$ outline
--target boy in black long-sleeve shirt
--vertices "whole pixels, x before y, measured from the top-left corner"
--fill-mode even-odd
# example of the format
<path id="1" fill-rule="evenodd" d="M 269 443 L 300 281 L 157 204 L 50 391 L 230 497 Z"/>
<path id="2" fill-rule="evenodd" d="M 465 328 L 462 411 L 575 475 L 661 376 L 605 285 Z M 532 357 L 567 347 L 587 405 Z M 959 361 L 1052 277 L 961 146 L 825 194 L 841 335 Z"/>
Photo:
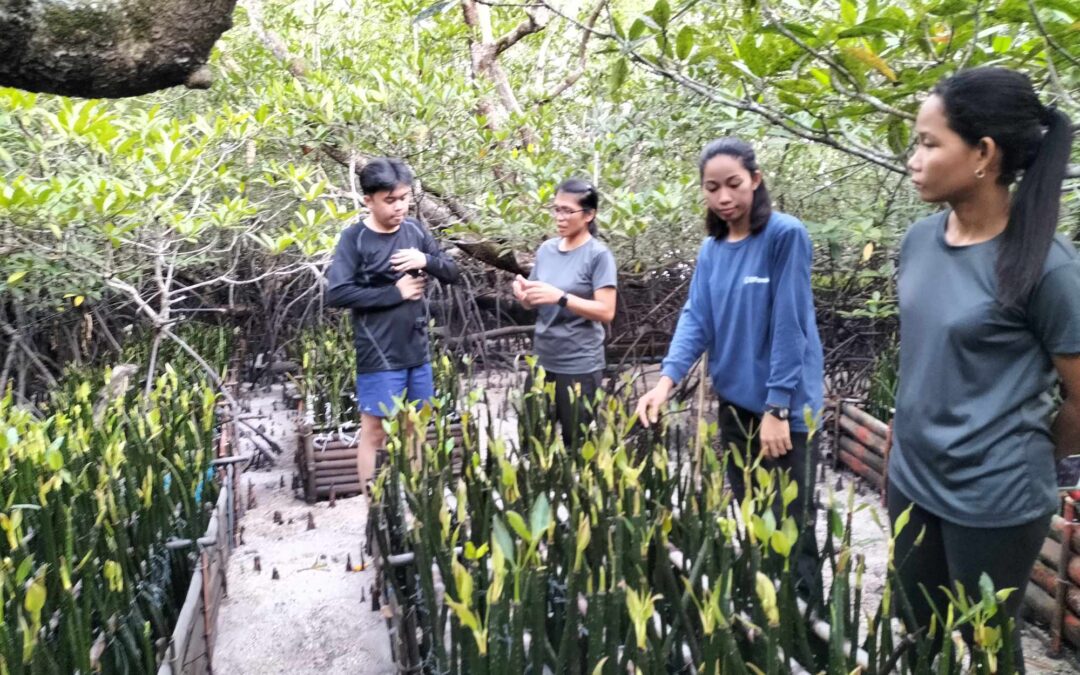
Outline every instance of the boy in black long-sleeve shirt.
<path id="1" fill-rule="evenodd" d="M 357 398 L 361 414 L 361 431 L 358 453 L 358 472 L 363 486 L 373 477 L 376 449 L 386 446 L 382 418 L 394 409 L 393 397 L 405 395 L 409 401 L 432 400 L 434 391 L 428 343 L 427 313 L 423 302 L 426 274 L 452 284 L 460 277 L 456 264 L 438 246 L 431 234 L 415 219 L 407 217 L 413 176 L 407 166 L 398 159 L 380 158 L 370 161 L 360 173 L 360 182 L 369 216 L 350 226 L 340 236 L 328 274 L 327 304 L 351 309 L 357 360 Z"/>

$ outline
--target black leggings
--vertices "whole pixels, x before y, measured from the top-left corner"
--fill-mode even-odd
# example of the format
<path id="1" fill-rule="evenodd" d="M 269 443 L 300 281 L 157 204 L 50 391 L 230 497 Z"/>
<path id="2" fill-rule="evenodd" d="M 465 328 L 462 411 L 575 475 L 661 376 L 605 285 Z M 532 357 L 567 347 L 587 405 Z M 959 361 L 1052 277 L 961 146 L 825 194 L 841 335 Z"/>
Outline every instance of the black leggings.
<path id="1" fill-rule="evenodd" d="M 933 611 L 920 587 L 925 588 L 940 613 L 945 614 L 949 602 L 941 587 L 955 591 L 955 582 L 961 582 L 968 597 L 980 598 L 979 579 L 984 572 L 988 575 L 996 590 L 1016 588 L 1004 604 L 1008 618 L 1017 619 L 1034 563 L 1047 534 L 1052 513 L 1018 526 L 995 528 L 966 527 L 941 519 L 915 504 L 890 481 L 887 498 L 890 521 L 894 522 L 901 513 L 911 505 L 910 520 L 895 541 L 895 560 L 901 589 L 911 607 L 911 615 L 905 615 L 900 606 L 897 610 L 912 631 L 917 627 L 928 627 Z M 1018 633 L 1014 633 L 1015 663 L 1018 669 L 1023 670 L 1023 656 Z M 961 629 L 966 641 L 972 643 L 972 631 L 969 626 Z M 921 545 L 915 546 L 915 540 L 925 528 Z M 935 640 L 935 651 L 939 648 L 942 637 L 939 632 Z"/>
<path id="2" fill-rule="evenodd" d="M 791 432 L 792 450 L 777 459 L 764 458 L 761 465 L 767 470 L 788 471 L 798 486 L 798 496 L 788 508 L 788 515 L 794 517 L 801 530 L 795 562 L 797 592 L 815 608 L 823 597 L 820 576 L 820 558 L 815 533 L 816 509 L 814 490 L 817 461 L 817 436 L 808 442 L 808 434 L 804 432 Z M 726 450 L 734 443 L 735 449 L 745 457 L 749 448 L 752 458 L 760 454 L 759 430 L 762 416 L 729 403 L 722 403 L 718 420 L 722 446 Z M 727 477 L 736 499 L 741 501 L 745 494 L 743 471 L 729 461 L 727 469 Z M 778 497 L 773 504 L 774 514 L 779 525 L 782 509 L 782 499 Z"/>
<path id="3" fill-rule="evenodd" d="M 565 447 L 569 449 L 576 449 L 584 440 L 582 429 L 590 424 L 593 417 L 591 410 L 595 396 L 600 387 L 603 371 L 581 374 L 562 374 L 544 371 L 544 382 L 553 382 L 555 386 L 554 410 L 550 410 L 559 424 Z M 526 383 L 526 391 L 531 390 L 533 380 L 531 374 Z M 580 386 L 580 395 L 575 390 L 576 386 Z"/>

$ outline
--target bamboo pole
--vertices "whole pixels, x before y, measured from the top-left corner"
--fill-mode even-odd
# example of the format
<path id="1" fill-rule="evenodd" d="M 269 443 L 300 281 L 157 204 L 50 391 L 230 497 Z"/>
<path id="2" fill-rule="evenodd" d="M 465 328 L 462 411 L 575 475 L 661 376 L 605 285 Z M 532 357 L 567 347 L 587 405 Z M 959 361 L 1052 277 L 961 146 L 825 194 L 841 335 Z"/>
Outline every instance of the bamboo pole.
<path id="1" fill-rule="evenodd" d="M 1026 609 L 1034 619 L 1043 624 L 1049 624 L 1053 619 L 1056 607 L 1054 598 L 1037 585 L 1028 584 L 1024 597 Z M 1070 612 L 1065 615 L 1062 628 L 1062 636 L 1076 647 L 1080 647 L 1080 618 Z"/>
<path id="2" fill-rule="evenodd" d="M 358 481 L 353 483 L 336 483 L 325 485 L 321 485 L 315 488 L 315 493 L 316 497 L 329 497 L 332 491 L 334 492 L 337 497 L 345 497 L 360 494 L 362 487 Z"/>
<path id="3" fill-rule="evenodd" d="M 1061 557 L 1062 557 L 1061 544 L 1048 538 L 1044 542 L 1039 554 L 1039 558 L 1042 562 L 1056 571 L 1059 569 Z M 1068 566 L 1066 569 L 1067 577 L 1075 584 L 1080 585 L 1080 557 L 1074 557 L 1069 560 Z"/>
<path id="4" fill-rule="evenodd" d="M 888 424 L 877 419 L 848 401 L 841 403 L 841 409 L 844 414 L 859 424 L 865 427 L 884 440 L 888 435 Z"/>
<path id="5" fill-rule="evenodd" d="M 838 454 L 842 461 L 861 477 L 871 482 L 876 488 L 880 489 L 882 485 L 882 476 L 869 466 L 849 453 L 845 449 L 841 448 Z"/>
<path id="6" fill-rule="evenodd" d="M 862 424 L 845 414 L 840 417 L 839 423 L 842 430 L 846 431 L 849 435 L 857 440 L 863 445 L 871 450 L 880 457 L 884 457 L 886 450 L 886 441 L 884 436 L 879 436 L 868 427 Z"/>
<path id="7" fill-rule="evenodd" d="M 865 446 L 853 439 L 843 436 L 838 439 L 839 446 L 850 455 L 870 467 L 877 475 L 882 476 L 884 469 L 884 458 Z"/>
<path id="8" fill-rule="evenodd" d="M 352 469 L 355 475 L 357 467 L 356 455 L 358 454 L 354 451 L 347 458 L 337 459 L 325 459 L 319 458 L 316 454 L 315 467 L 316 473 L 323 473 L 332 472 L 341 469 Z"/>
<path id="9" fill-rule="evenodd" d="M 1050 595 L 1055 594 L 1058 583 L 1058 572 L 1038 560 L 1033 567 L 1031 578 L 1031 582 L 1036 584 Z M 1069 611 L 1080 616 L 1080 588 L 1071 583 L 1066 590 L 1066 605 Z"/>
<path id="10" fill-rule="evenodd" d="M 1063 534 L 1066 522 L 1065 519 L 1058 515 L 1056 515 L 1052 518 L 1049 536 L 1057 542 L 1063 541 Z M 1074 527 L 1070 539 L 1072 548 L 1075 553 L 1080 553 L 1080 528 Z"/>

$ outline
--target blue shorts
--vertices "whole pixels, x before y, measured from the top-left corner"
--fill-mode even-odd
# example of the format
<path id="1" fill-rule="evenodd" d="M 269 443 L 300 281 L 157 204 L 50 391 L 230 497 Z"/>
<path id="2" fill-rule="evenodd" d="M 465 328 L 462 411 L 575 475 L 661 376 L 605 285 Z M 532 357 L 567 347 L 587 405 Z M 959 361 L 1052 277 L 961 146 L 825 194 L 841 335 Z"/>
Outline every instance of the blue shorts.
<path id="1" fill-rule="evenodd" d="M 362 373 L 357 375 L 356 386 L 359 412 L 377 417 L 385 417 L 393 413 L 395 408 L 394 398 L 405 395 L 410 403 L 430 401 L 434 399 L 434 389 L 432 368 L 430 362 L 415 367 L 397 370 Z"/>

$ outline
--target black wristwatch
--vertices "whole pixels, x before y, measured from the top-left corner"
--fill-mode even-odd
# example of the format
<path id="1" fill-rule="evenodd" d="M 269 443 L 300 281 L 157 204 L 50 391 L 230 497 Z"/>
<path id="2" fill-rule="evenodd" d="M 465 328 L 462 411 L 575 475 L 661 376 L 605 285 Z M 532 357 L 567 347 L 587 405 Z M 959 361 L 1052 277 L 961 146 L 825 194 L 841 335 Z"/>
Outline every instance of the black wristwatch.
<path id="1" fill-rule="evenodd" d="M 569 296 L 565 291 L 562 296 L 558 299 L 557 303 L 559 306 L 564 308 L 567 307 Z"/>
<path id="2" fill-rule="evenodd" d="M 773 416 L 782 421 L 787 421 L 790 416 L 790 411 L 788 408 L 776 406 L 767 406 L 764 412 Z"/>

